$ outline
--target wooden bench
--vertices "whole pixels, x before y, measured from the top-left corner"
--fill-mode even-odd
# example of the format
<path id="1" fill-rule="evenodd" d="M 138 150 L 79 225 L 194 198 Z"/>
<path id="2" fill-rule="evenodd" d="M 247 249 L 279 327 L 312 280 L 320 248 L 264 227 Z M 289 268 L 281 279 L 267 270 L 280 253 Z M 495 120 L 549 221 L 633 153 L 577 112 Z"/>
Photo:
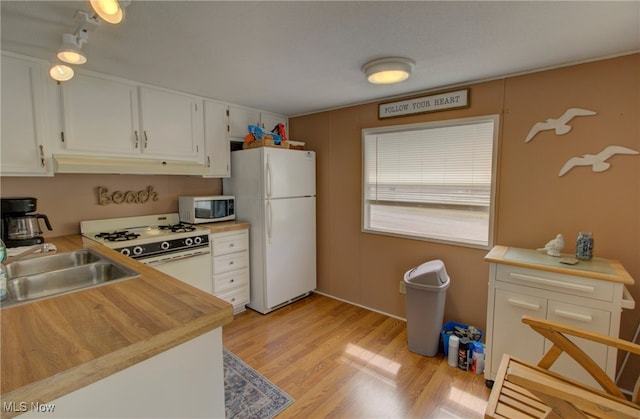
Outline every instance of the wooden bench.
<path id="1" fill-rule="evenodd" d="M 554 343 L 535 366 L 507 355 L 503 355 L 485 413 L 485 418 L 505 418 L 509 419 L 528 418 L 640 418 L 640 406 L 638 402 L 640 390 L 640 377 L 638 378 L 632 398 L 629 402 L 610 377 L 587 355 L 566 336 L 579 337 L 615 347 L 623 351 L 640 354 L 640 345 L 604 335 L 571 327 L 555 322 L 524 316 L 522 321 Z M 563 351 L 575 360 L 602 386 L 602 390 L 585 385 L 548 370 Z"/>

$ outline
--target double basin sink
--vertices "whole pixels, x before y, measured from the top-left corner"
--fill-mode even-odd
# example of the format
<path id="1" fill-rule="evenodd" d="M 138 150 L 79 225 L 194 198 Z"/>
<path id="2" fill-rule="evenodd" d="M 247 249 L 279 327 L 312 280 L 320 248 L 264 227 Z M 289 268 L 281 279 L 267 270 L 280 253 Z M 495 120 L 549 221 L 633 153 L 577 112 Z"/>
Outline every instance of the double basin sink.
<path id="1" fill-rule="evenodd" d="M 31 301 L 96 286 L 118 280 L 130 279 L 139 276 L 139 273 L 89 249 L 80 249 L 75 251 L 50 254 L 46 254 L 14 261 L 7 264 L 7 280 L 8 296 L 2 303 L 3 308 L 17 303 Z"/>

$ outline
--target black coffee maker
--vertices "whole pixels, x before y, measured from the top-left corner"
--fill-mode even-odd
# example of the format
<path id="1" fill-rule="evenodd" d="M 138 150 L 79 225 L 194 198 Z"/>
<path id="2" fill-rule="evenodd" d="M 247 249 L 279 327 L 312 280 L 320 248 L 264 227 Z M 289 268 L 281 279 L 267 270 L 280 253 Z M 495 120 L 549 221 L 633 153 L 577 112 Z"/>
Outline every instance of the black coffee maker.
<path id="1" fill-rule="evenodd" d="M 36 211 L 37 198 L 19 197 L 21 198 L 1 198 L 1 216 L 2 220 L 1 229 L 1 236 L 3 241 L 7 247 L 14 247 L 35 245 L 45 243 L 39 223 L 39 219 L 44 219 L 47 228 L 51 231 L 52 228 L 47 216 L 42 214 L 31 214 Z"/>

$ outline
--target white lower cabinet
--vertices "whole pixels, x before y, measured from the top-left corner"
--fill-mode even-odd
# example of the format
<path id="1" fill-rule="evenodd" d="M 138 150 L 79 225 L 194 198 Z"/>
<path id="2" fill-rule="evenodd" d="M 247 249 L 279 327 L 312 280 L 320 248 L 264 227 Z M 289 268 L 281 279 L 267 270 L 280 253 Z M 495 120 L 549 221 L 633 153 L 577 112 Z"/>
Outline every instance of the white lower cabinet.
<path id="1" fill-rule="evenodd" d="M 90 418 L 225 418 L 224 377 L 222 327 L 213 330 L 174 347 L 52 401 L 38 404 L 38 408 L 32 405 L 19 405 L 25 412 L 19 418 L 52 418 L 77 419 Z"/>
<path id="2" fill-rule="evenodd" d="M 234 308 L 234 314 L 245 310 L 245 305 L 250 302 L 249 244 L 248 229 L 211 233 L 210 238 L 212 253 L 213 291 L 214 295 L 232 304 Z"/>
<path id="3" fill-rule="evenodd" d="M 496 246 L 485 259 L 490 262 L 490 271 L 487 319 L 485 376 L 486 380 L 494 380 L 503 354 L 508 354 L 534 364 L 538 362 L 551 344 L 521 320 L 524 315 L 546 319 L 587 330 L 617 337 L 619 333 L 621 312 L 622 308 L 633 308 L 633 300 L 623 300 L 624 285 L 633 281 L 618 262 L 601 259 L 586 262 L 582 261 L 574 267 L 568 268 L 561 265 L 557 259 L 532 250 Z M 617 351 L 604 345 L 576 339 L 576 344 L 598 363 L 611 378 L 615 378 Z M 552 366 L 551 370 L 589 385 L 600 387 L 572 358 L 563 353 Z"/>

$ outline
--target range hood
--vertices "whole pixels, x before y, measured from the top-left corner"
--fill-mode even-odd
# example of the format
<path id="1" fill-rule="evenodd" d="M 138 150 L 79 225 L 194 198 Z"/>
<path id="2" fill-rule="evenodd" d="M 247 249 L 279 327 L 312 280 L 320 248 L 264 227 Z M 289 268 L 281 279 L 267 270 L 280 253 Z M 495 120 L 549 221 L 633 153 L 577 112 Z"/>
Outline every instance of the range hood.
<path id="1" fill-rule="evenodd" d="M 206 175 L 209 170 L 205 165 L 194 162 L 132 158 L 102 157 L 75 155 L 57 155 L 53 154 L 54 170 L 55 173 L 111 174 L 140 174 L 163 175 Z"/>

